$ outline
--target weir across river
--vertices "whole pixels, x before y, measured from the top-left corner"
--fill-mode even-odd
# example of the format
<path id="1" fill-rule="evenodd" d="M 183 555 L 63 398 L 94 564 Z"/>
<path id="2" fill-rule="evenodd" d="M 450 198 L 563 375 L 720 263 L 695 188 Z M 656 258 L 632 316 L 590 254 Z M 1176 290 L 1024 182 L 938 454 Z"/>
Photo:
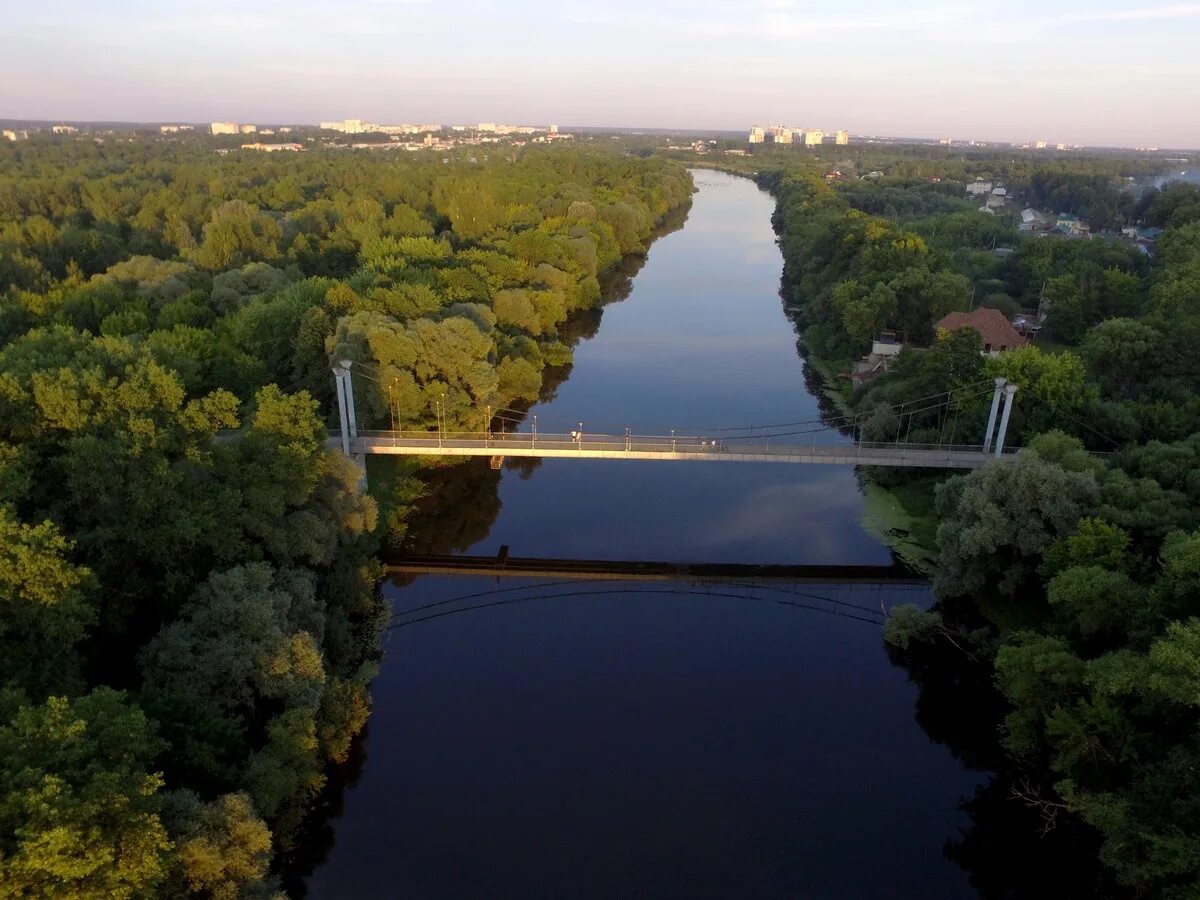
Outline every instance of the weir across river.
<path id="1" fill-rule="evenodd" d="M 386 560 L 385 565 L 389 574 L 400 575 L 432 574 L 524 578 L 558 578 L 587 580 L 717 582 L 747 583 L 778 581 L 799 584 L 880 586 L 885 585 L 927 585 L 929 580 L 900 565 L 815 565 L 666 562 L 659 561 L 534 558 L 509 556 L 507 545 L 496 555 L 405 555 Z"/>

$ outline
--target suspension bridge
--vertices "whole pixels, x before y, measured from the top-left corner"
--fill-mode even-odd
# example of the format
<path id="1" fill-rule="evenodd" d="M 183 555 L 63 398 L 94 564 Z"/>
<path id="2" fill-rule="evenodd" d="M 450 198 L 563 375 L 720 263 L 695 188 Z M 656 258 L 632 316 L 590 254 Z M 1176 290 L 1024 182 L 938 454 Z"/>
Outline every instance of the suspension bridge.
<path id="1" fill-rule="evenodd" d="M 769 462 L 965 469 L 979 468 L 994 460 L 1010 461 L 1016 457 L 1016 450 L 991 455 L 981 446 L 948 446 L 859 441 L 842 444 L 812 444 L 805 446 L 778 442 L 773 446 L 751 442 L 713 441 L 698 437 L 587 435 L 582 438 L 569 434 L 455 433 L 432 435 L 428 432 L 359 432 L 344 447 L 339 433 L 330 437 L 330 445 L 354 456 L 373 454 L 451 456 L 566 458 L 724 462 Z"/>
<path id="2" fill-rule="evenodd" d="M 846 416 L 760 426 L 710 428 L 701 433 L 680 433 L 680 429 L 663 429 L 659 433 L 635 434 L 630 427 L 619 433 L 585 430 L 583 421 L 568 432 L 538 432 L 536 414 L 526 423 L 521 411 L 482 409 L 480 431 L 449 431 L 444 396 L 434 399 L 437 429 L 359 430 L 351 373 L 375 382 L 386 396 L 386 386 L 361 366 L 345 359 L 333 367 L 341 429 L 330 434 L 329 445 L 360 461 L 367 455 L 488 456 L 497 469 L 505 458 L 611 459 L 709 462 L 792 463 L 951 469 L 977 469 L 994 461 L 1012 462 L 1017 452 L 1004 446 L 1017 386 L 998 377 L 889 407 L 896 420 L 895 440 L 863 440 L 864 415 Z M 957 414 L 963 403 L 984 397 L 993 394 L 988 423 L 980 444 L 955 443 Z M 941 424 L 937 442 L 912 442 L 907 439 L 916 416 L 933 412 Z"/>

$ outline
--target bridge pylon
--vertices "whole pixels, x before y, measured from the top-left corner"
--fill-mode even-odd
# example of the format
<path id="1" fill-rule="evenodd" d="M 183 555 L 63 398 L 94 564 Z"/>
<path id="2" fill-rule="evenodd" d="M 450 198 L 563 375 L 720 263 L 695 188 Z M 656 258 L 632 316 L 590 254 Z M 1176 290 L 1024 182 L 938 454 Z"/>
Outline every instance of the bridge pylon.
<path id="1" fill-rule="evenodd" d="M 1016 384 L 1009 383 L 1004 387 L 1005 397 L 1005 402 L 1001 420 L 999 433 L 997 439 L 994 455 L 998 458 L 1002 455 L 1004 447 L 1004 443 L 1011 412 L 1018 387 Z"/>
<path id="2" fill-rule="evenodd" d="M 351 360 L 340 360 L 331 367 L 335 378 L 335 393 L 337 400 L 341 433 L 342 450 L 345 455 L 351 456 L 351 441 L 358 436 L 351 371 L 353 364 Z"/>
<path id="3" fill-rule="evenodd" d="M 990 411 L 983 442 L 983 450 L 985 454 L 990 451 L 1003 390 L 1007 380 L 998 376 L 994 381 L 995 387 Z"/>

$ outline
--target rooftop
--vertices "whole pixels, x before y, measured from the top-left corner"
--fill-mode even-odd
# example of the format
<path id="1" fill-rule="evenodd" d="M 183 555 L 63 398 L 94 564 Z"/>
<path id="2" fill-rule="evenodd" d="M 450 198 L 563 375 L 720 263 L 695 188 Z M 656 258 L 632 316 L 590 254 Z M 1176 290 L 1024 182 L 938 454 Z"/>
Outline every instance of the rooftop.
<path id="1" fill-rule="evenodd" d="M 1017 332 L 1001 312 L 991 308 L 980 308 L 968 313 L 958 312 L 951 312 L 936 323 L 936 329 L 952 332 L 965 327 L 973 328 L 980 334 L 985 352 L 1013 349 L 1026 343 L 1026 339 Z"/>

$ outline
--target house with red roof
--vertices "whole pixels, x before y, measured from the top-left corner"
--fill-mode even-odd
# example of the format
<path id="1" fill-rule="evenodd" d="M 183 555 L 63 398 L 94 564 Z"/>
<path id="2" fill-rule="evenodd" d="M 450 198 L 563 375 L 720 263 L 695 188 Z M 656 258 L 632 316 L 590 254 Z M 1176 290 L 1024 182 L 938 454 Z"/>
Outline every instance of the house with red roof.
<path id="1" fill-rule="evenodd" d="M 949 313 L 935 324 L 935 329 L 950 332 L 963 328 L 973 328 L 981 335 L 982 351 L 985 355 L 992 355 L 1024 345 L 1028 340 L 1018 333 L 1012 325 L 1000 311 L 990 308 L 979 308 L 968 313 L 958 312 Z"/>

